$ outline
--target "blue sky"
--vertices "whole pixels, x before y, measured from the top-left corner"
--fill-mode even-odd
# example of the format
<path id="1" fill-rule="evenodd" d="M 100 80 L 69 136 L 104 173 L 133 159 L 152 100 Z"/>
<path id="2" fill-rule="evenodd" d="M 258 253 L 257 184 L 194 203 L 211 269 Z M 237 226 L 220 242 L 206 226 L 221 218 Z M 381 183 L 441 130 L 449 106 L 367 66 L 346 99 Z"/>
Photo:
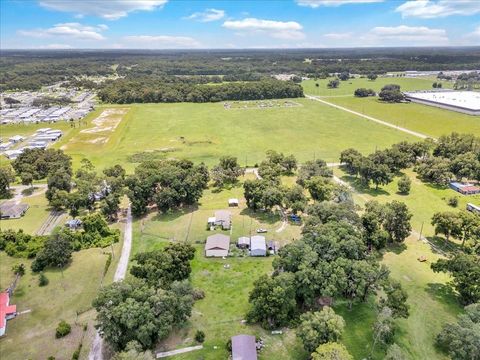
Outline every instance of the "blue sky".
<path id="1" fill-rule="evenodd" d="M 67 48 L 141 48 L 160 49 L 183 48 L 309 48 L 332 47 L 400 46 L 449 46 L 480 45 L 480 0 L 272 0 L 257 1 L 241 0 L 207 1 L 146 0 L 0 0 L 1 49 L 22 48 L 56 49 Z"/>

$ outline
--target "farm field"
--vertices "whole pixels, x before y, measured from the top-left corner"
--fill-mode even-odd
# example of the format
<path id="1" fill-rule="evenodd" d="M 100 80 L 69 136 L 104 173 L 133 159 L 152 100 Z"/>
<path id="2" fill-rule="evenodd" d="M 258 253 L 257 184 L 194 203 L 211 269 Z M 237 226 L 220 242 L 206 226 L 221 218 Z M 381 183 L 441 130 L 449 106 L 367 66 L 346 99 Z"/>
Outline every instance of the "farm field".
<path id="1" fill-rule="evenodd" d="M 350 79 L 346 81 L 340 81 L 339 87 L 335 89 L 329 89 L 327 86 L 328 82 L 335 78 L 320 79 L 316 81 L 312 79 L 308 80 L 302 82 L 305 94 L 320 96 L 327 96 L 352 95 L 357 88 L 370 88 L 378 92 L 380 91 L 382 87 L 388 84 L 396 84 L 400 85 L 402 91 L 425 90 L 432 89 L 433 82 L 441 82 L 443 88 L 452 88 L 453 82 L 441 81 L 435 79 L 423 78 L 390 77 L 383 77 L 379 76 L 375 81 L 371 81 L 366 78 L 360 78 Z M 318 87 L 314 84 L 319 83 Z"/>
<path id="2" fill-rule="evenodd" d="M 323 99 L 332 103 L 379 119 L 390 123 L 434 137 L 438 137 L 453 132 L 474 134 L 480 136 L 480 122 L 478 116 L 473 116 L 421 104 L 411 103 L 390 104 L 379 101 L 377 97 L 365 98 L 357 98 L 352 95 L 348 97 L 342 97 Z"/>
<path id="3" fill-rule="evenodd" d="M 101 285 L 112 281 L 118 257 L 114 257 L 105 278 L 103 274 L 109 249 L 104 250 L 97 248 L 73 253 L 72 263 L 62 271 L 53 269 L 48 269 L 44 272 L 49 280 L 49 285 L 42 287 L 38 287 L 38 275 L 34 275 L 30 270 L 31 260 L 11 258 L 1 251 L 0 256 L 0 288 L 4 289 L 10 285 L 14 278 L 11 268 L 14 264 L 23 263 L 26 267 L 26 274 L 20 278 L 11 303 L 17 305 L 18 312 L 31 311 L 20 315 L 7 322 L 7 336 L 0 341 L 0 352 L 2 360 L 12 360 L 32 358 L 33 353 L 36 359 L 45 359 L 51 355 L 60 360 L 71 359 L 73 353 L 83 341 L 81 359 L 87 358 L 94 331 L 93 327 L 95 315 L 91 308 L 91 303 Z M 72 333 L 61 339 L 55 339 L 55 330 L 60 320 L 65 320 L 72 325 Z M 122 244 L 114 244 L 114 252 L 118 254 Z M 84 325 L 88 325 L 85 333 Z"/>
<path id="4" fill-rule="evenodd" d="M 68 137 L 64 137 L 56 146 L 62 148 L 73 157 L 75 166 L 86 155 L 100 169 L 119 162 L 131 172 L 136 163 L 144 159 L 170 157 L 188 158 L 196 162 L 204 161 L 207 165 L 215 164 L 219 157 L 226 154 L 237 156 L 242 166 L 247 162 L 250 166 L 264 159 L 265 150 L 273 149 L 287 153 L 293 153 L 299 161 L 303 162 L 316 156 L 331 162 L 336 162 L 341 151 L 353 145 L 362 152 L 369 152 L 403 140 L 414 141 L 415 137 L 367 121 L 358 117 L 306 99 L 294 99 L 303 106 L 287 108 L 270 108 L 239 110 L 225 110 L 223 103 L 196 104 L 192 103 L 172 104 L 143 104 L 131 105 L 114 131 L 109 134 L 106 142 L 90 143 L 81 142 L 77 139 L 78 129 Z M 95 119 L 103 110 L 118 108 L 115 106 L 104 106 L 95 111 L 88 120 Z"/>

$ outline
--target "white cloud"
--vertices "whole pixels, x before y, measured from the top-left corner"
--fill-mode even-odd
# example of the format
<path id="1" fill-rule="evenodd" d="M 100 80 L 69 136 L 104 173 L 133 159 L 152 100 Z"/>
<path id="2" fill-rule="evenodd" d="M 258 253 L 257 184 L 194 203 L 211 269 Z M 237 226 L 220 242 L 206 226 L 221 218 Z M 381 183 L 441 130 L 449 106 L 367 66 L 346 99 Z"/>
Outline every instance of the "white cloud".
<path id="1" fill-rule="evenodd" d="M 194 39 L 190 37 L 179 36 L 159 35 L 136 35 L 132 36 L 127 36 L 123 38 L 124 41 L 121 46 L 125 48 L 153 49 L 164 49 L 187 48 L 197 48 L 201 46 L 201 43 Z"/>
<path id="2" fill-rule="evenodd" d="M 221 19 L 225 17 L 225 12 L 224 10 L 214 9 L 208 9 L 203 12 L 197 12 L 185 18 L 195 20 L 202 22 L 207 22 L 216 21 Z"/>
<path id="3" fill-rule="evenodd" d="M 349 39 L 352 37 L 352 33 L 348 32 L 349 33 L 328 33 L 323 35 L 325 38 L 333 40 L 342 40 Z"/>
<path id="4" fill-rule="evenodd" d="M 468 33 L 464 36 L 463 35 L 464 43 L 462 44 L 467 45 L 480 45 L 480 26 L 477 26 L 472 32 Z"/>
<path id="5" fill-rule="evenodd" d="M 53 26 L 53 27 L 46 29 L 38 28 L 40 29 L 26 30 L 19 30 L 18 32 L 20 35 L 33 37 L 37 38 L 56 37 L 69 38 L 73 38 L 83 40 L 104 40 L 105 38 L 100 32 L 106 29 L 105 25 L 93 26 L 86 26 L 79 23 L 61 23 Z"/>
<path id="6" fill-rule="evenodd" d="M 290 40 L 296 40 L 305 38 L 305 35 L 302 31 L 303 27 L 299 23 L 292 21 L 285 22 L 252 18 L 246 18 L 242 20 L 229 20 L 224 22 L 222 26 L 228 29 L 237 31 L 241 33 L 260 33 L 274 38 Z"/>
<path id="7" fill-rule="evenodd" d="M 386 42 L 389 44 L 394 45 L 398 43 L 407 43 L 413 45 L 423 44 L 424 45 L 439 45 L 448 43 L 448 37 L 446 31 L 443 29 L 434 29 L 423 26 L 413 27 L 402 25 L 401 26 L 391 27 L 375 27 L 369 31 L 365 38 L 366 40 L 381 44 Z"/>
<path id="8" fill-rule="evenodd" d="M 151 11 L 157 8 L 161 8 L 166 4 L 168 0 L 100 0 L 96 1 L 76 0 L 41 0 L 40 5 L 46 8 L 59 11 L 75 13 L 78 16 L 92 15 L 101 17 L 110 20 L 115 20 L 127 16 L 129 12 L 136 11 Z"/>
<path id="9" fill-rule="evenodd" d="M 397 7 L 395 11 L 401 13 L 403 17 L 433 18 L 440 17 L 445 17 L 453 15 L 461 15 L 466 16 L 480 13 L 480 0 L 441 0 L 437 1 L 423 0 L 417 0 L 415 1 L 408 1 Z"/>
<path id="10" fill-rule="evenodd" d="M 382 2 L 385 0 L 296 0 L 297 4 L 301 6 L 304 6 L 313 8 L 317 8 L 322 6 L 331 7 L 335 7 L 347 4 L 354 4 L 371 3 L 375 3 Z"/>

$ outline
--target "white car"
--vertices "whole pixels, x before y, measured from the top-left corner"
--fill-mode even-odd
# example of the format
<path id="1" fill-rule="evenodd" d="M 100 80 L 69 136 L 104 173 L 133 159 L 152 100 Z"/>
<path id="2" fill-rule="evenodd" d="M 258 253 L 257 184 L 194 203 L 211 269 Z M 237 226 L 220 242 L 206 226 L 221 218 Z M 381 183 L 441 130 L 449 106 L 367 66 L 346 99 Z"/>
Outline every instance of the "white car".
<path id="1" fill-rule="evenodd" d="M 260 228 L 255 231 L 258 233 L 265 233 L 268 231 L 266 229 Z"/>

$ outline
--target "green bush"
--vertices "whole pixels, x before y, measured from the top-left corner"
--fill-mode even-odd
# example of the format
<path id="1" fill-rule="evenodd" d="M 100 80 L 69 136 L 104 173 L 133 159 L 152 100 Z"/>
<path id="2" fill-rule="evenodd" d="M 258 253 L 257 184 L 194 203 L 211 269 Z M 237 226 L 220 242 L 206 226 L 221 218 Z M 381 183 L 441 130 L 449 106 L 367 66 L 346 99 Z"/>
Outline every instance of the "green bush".
<path id="1" fill-rule="evenodd" d="M 48 279 L 44 273 L 41 273 L 39 277 L 38 284 L 41 287 L 45 286 L 49 284 L 49 280 Z"/>
<path id="2" fill-rule="evenodd" d="M 71 332 L 71 325 L 66 322 L 67 321 L 61 320 L 63 321 L 60 321 L 56 329 L 56 335 L 55 333 L 56 338 L 61 338 L 67 335 Z"/>
<path id="3" fill-rule="evenodd" d="M 449 198 L 448 197 L 447 204 L 450 206 L 455 208 L 459 205 L 458 204 L 459 201 L 457 196 L 453 196 Z"/>
<path id="4" fill-rule="evenodd" d="M 195 341 L 200 342 L 198 343 L 203 343 L 205 340 L 205 335 L 204 331 L 200 330 L 197 330 L 195 334 Z"/>
<path id="5" fill-rule="evenodd" d="M 72 360 L 78 360 L 80 356 L 80 353 L 82 348 L 82 344 L 81 342 L 75 351 L 72 356 Z"/>

